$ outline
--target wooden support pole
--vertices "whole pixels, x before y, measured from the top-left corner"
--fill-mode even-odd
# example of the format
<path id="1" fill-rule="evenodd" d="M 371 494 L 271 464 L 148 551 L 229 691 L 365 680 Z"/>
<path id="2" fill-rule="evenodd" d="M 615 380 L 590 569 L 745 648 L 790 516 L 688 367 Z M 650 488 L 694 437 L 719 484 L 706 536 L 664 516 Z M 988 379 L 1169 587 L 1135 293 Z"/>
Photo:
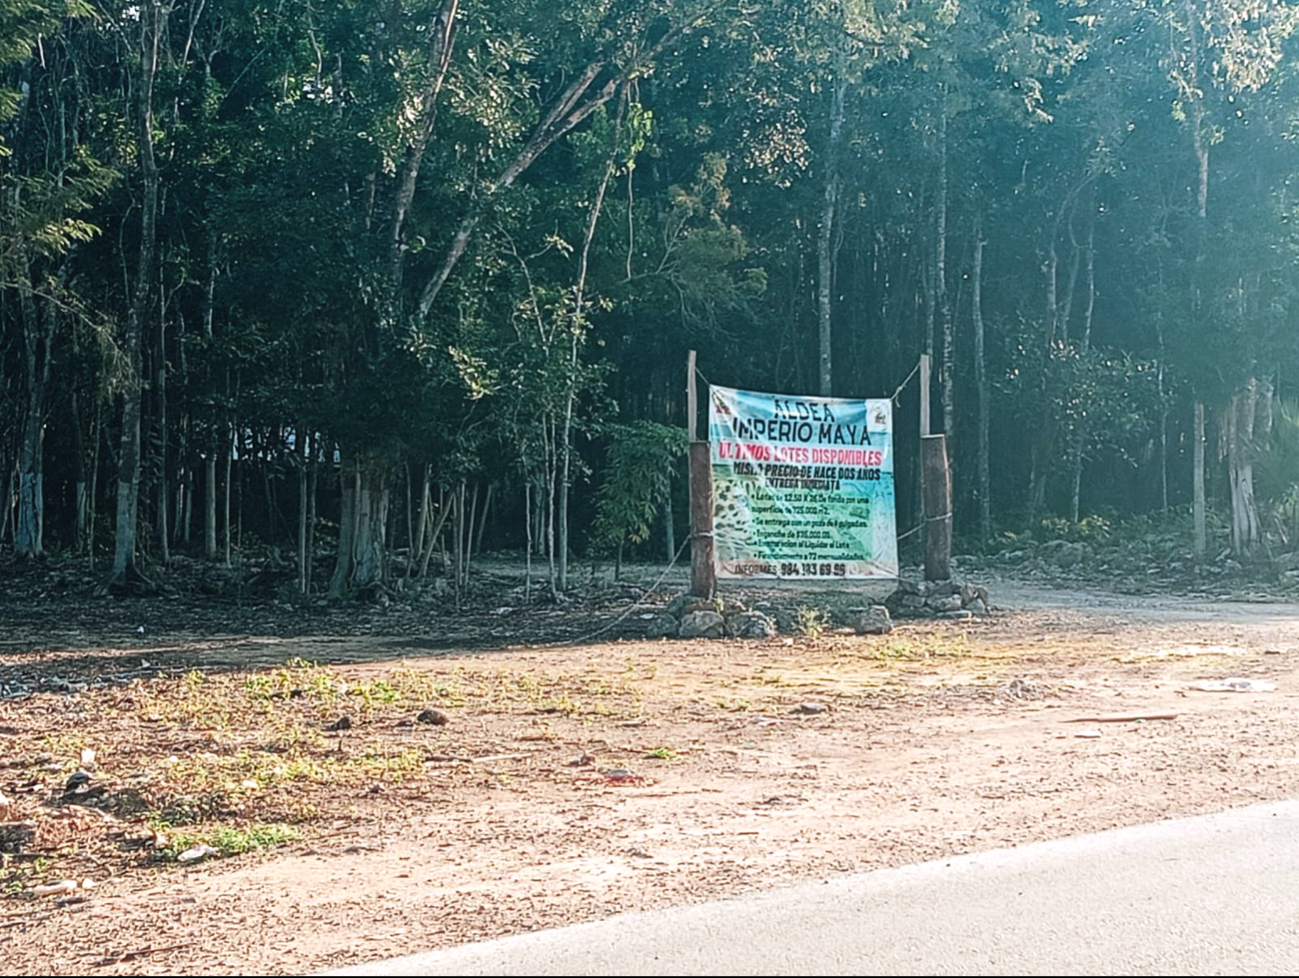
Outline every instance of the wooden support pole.
<path id="1" fill-rule="evenodd" d="M 691 595 L 709 600 L 714 595 L 716 578 L 714 558 L 711 463 L 709 442 L 697 440 L 697 412 L 696 351 L 690 350 L 688 357 L 687 399 L 689 448 L 689 492 L 691 539 Z"/>
<path id="2" fill-rule="evenodd" d="M 697 398 L 696 375 L 696 350 L 690 350 L 688 356 L 687 401 L 687 417 L 688 439 L 691 444 L 697 440 Z"/>
<path id="3" fill-rule="evenodd" d="M 689 485 L 692 538 L 691 545 L 691 595 L 710 600 L 715 593 L 716 575 L 714 560 L 711 463 L 709 442 L 705 441 L 693 441 L 689 448 Z"/>
<path id="4" fill-rule="evenodd" d="M 920 408 L 919 420 L 921 437 L 928 437 L 931 432 L 930 394 L 931 388 L 931 357 L 927 354 L 920 355 L 919 378 Z"/>
<path id="5" fill-rule="evenodd" d="M 921 449 L 923 480 L 923 503 L 925 526 L 925 579 L 929 581 L 947 581 L 951 576 L 952 529 L 951 486 L 945 435 L 925 435 L 921 440 Z"/>

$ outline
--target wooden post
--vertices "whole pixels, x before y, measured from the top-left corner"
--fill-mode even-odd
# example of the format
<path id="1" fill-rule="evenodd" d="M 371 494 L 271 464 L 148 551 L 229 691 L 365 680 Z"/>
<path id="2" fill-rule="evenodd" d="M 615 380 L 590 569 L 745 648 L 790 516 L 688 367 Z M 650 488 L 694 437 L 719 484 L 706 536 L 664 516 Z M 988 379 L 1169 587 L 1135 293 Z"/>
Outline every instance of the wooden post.
<path id="1" fill-rule="evenodd" d="M 925 579 L 929 581 L 945 581 L 951 578 L 952 525 L 950 472 L 944 435 L 925 435 L 921 440 L 925 537 Z"/>
<path id="2" fill-rule="evenodd" d="M 696 597 L 710 599 L 714 596 L 716 581 L 713 528 L 711 465 L 709 445 L 708 441 L 695 441 L 690 444 L 689 455 L 691 524 L 692 529 L 691 592 Z"/>
<path id="3" fill-rule="evenodd" d="M 930 397 L 931 381 L 931 357 L 927 354 L 921 354 L 920 359 L 919 373 L 920 413 L 920 434 L 922 438 L 930 435 L 931 431 Z"/>
<path id="4" fill-rule="evenodd" d="M 689 453 L 689 493 L 691 536 L 691 595 L 707 599 L 714 597 L 715 579 L 710 445 L 707 440 L 697 441 L 697 412 L 696 351 L 690 350 L 688 358 L 688 381 L 687 385 Z"/>
<path id="5" fill-rule="evenodd" d="M 696 375 L 696 350 L 690 350 L 688 356 L 687 415 L 688 441 L 692 443 L 697 440 L 697 398 Z"/>
<path id="6" fill-rule="evenodd" d="M 1205 494 L 1204 474 L 1205 464 L 1205 412 L 1203 402 L 1196 401 L 1194 409 L 1193 481 L 1193 505 L 1194 553 L 1197 561 L 1203 561 L 1206 555 Z"/>

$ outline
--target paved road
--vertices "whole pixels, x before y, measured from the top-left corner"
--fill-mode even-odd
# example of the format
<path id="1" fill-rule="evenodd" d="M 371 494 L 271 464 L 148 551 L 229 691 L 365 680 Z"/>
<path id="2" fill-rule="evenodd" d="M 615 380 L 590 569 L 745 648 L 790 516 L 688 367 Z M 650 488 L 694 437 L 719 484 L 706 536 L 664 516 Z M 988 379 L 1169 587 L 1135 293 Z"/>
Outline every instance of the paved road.
<path id="1" fill-rule="evenodd" d="M 1246 807 L 1217 815 L 1158 823 L 902 868 L 797 885 L 705 905 L 614 917 L 600 922 L 523 935 L 334 972 L 341 975 L 1063 975 L 1299 975 L 1299 801 Z"/>

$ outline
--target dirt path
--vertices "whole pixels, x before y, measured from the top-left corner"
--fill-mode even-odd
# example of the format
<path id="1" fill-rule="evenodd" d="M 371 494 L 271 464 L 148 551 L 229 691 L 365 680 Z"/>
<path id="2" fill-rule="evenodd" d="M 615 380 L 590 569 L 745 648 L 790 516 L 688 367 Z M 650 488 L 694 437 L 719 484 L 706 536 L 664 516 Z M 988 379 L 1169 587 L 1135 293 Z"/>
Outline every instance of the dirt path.
<path id="1" fill-rule="evenodd" d="M 1233 604 L 1043 590 L 1000 581 L 993 594 L 1015 610 L 965 628 L 906 625 L 883 638 L 829 635 L 816 640 L 703 643 L 621 643 L 422 658 L 418 639 L 351 639 L 340 673 L 362 683 L 390 674 L 390 657 L 433 682 L 472 684 L 508 675 L 517 689 L 565 690 L 574 708 L 468 699 L 448 727 L 426 734 L 419 776 L 338 791 L 308 834 L 281 849 L 189 867 L 159 867 L 103 881 L 85 901 L 62 907 L 26 896 L 0 902 L 0 951 L 8 973 L 301 973 L 371 958 L 722 895 L 801 878 L 868 869 L 1297 794 L 1299 787 L 1299 608 L 1277 604 Z M 1273 681 L 1276 692 L 1220 694 L 1194 691 L 1193 682 L 1230 676 Z M 326 638 L 278 640 L 271 658 L 319 652 Z M 1171 713 L 1176 719 L 1071 723 L 1082 718 Z M 629 767 L 645 782 L 616 785 L 600 772 Z M 25 720 L 18 708 L 0 704 L 0 723 L 17 730 Z M 804 702 L 824 705 L 822 713 L 791 713 Z M 589 751 L 593 764 L 570 766 Z"/>

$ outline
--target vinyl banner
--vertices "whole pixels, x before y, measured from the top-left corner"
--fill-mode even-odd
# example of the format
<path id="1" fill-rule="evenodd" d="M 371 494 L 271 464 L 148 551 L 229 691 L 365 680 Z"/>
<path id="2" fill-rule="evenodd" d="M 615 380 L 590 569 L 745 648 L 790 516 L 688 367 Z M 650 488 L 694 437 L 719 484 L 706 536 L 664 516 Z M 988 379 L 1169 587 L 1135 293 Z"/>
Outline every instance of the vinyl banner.
<path id="1" fill-rule="evenodd" d="M 897 578 L 898 568 L 892 447 L 891 402 L 887 399 L 857 400 L 777 395 L 711 387 L 709 429 L 712 463 L 715 553 L 718 577 L 833 579 Z"/>

